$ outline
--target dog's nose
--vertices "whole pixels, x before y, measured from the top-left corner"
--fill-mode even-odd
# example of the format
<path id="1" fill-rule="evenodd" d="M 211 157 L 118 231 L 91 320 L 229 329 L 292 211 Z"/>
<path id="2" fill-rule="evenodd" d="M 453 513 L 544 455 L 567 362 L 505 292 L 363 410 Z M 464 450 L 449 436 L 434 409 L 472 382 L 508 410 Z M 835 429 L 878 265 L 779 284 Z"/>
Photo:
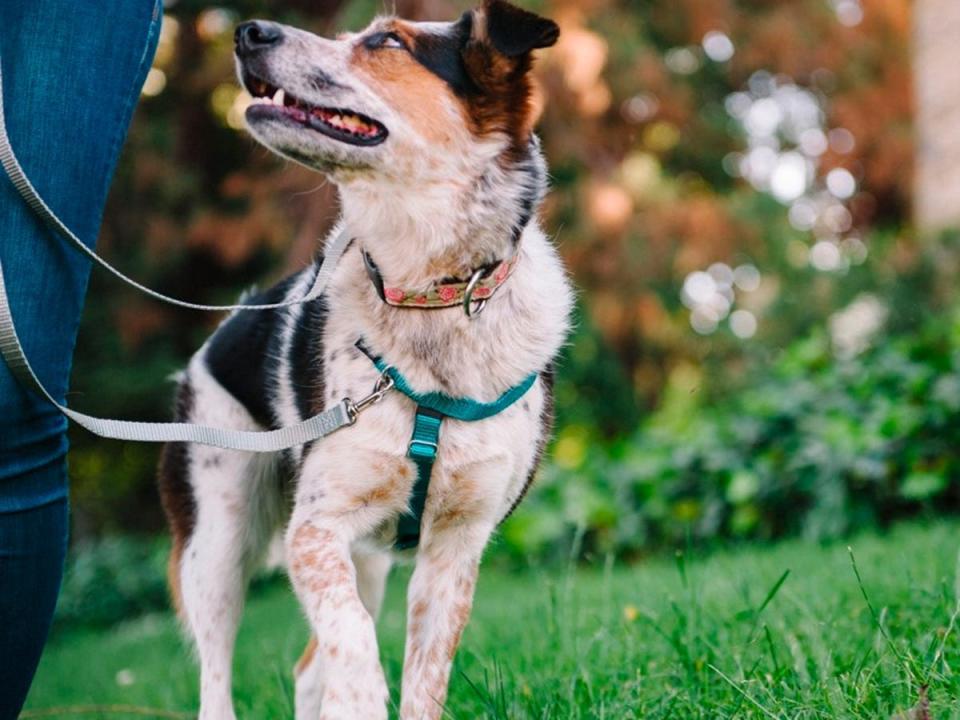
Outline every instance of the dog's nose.
<path id="1" fill-rule="evenodd" d="M 237 55 L 249 55 L 277 45 L 283 40 L 283 34 L 279 25 L 270 22 L 255 20 L 238 24 L 234 36 Z"/>

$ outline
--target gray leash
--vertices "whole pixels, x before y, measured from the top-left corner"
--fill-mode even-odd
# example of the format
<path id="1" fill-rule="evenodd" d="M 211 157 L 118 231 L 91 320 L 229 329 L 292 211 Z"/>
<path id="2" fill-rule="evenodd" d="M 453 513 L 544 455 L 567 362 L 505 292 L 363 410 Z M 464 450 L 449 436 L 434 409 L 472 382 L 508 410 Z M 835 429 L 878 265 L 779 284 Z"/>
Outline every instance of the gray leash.
<path id="1" fill-rule="evenodd" d="M 208 305 L 188 302 L 162 294 L 147 287 L 127 276 L 104 260 L 78 238 L 57 216 L 39 195 L 26 175 L 11 146 L 6 128 L 3 101 L 2 68 L 0 71 L 0 162 L 17 191 L 40 218 L 91 260 L 127 284 L 156 299 L 183 308 L 204 311 L 239 311 L 280 309 L 304 303 L 320 297 L 349 241 L 344 228 L 326 250 L 323 263 L 309 292 L 301 298 L 274 304 L 252 305 Z"/>
<path id="2" fill-rule="evenodd" d="M 0 262 L 0 352 L 13 374 L 23 386 L 45 398 L 65 415 L 96 435 L 113 439 L 148 442 L 190 442 L 230 449 L 254 452 L 275 452 L 322 438 L 355 421 L 359 412 L 383 397 L 382 380 L 370 396 L 356 403 L 347 398 L 321 413 L 296 424 L 269 431 L 243 431 L 184 423 L 166 423 L 125 421 L 95 417 L 72 410 L 58 403 L 42 384 L 29 363 L 16 333 Z M 323 261 L 309 292 L 302 298 L 274 304 L 214 306 L 187 302 L 161 294 L 131 279 L 109 264 L 88 247 L 60 220 L 39 195 L 23 170 L 11 146 L 4 119 L 2 72 L 0 68 L 0 162 L 16 189 L 33 211 L 52 228 L 95 262 L 123 281 L 154 298 L 184 308 L 208 311 L 239 311 L 280 309 L 311 301 L 321 296 L 350 240 L 349 236 L 343 228 L 326 249 Z"/>

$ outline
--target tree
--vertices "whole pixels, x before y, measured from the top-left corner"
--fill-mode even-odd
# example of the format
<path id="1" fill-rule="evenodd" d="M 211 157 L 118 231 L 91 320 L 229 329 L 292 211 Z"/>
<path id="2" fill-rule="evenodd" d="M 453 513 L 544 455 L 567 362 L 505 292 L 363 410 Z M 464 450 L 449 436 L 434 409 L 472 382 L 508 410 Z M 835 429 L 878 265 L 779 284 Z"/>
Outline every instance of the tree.
<path id="1" fill-rule="evenodd" d="M 915 221 L 920 229 L 930 231 L 960 224 L 960 136 L 956 130 L 960 123 L 960 95 L 955 66 L 960 38 L 960 4 L 953 0 L 916 0 L 914 14 L 914 65 L 916 116 L 916 141 Z"/>

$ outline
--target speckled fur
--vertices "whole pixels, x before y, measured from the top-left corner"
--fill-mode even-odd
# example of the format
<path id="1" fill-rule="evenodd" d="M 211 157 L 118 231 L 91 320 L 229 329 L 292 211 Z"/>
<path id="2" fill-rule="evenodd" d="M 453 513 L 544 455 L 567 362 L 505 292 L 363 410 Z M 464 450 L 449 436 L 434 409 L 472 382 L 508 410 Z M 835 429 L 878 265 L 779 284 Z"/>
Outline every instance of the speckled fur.
<path id="1" fill-rule="evenodd" d="M 521 401 L 491 419 L 470 423 L 445 419 L 408 592 L 408 625 L 400 714 L 401 720 L 436 720 L 442 716 L 452 658 L 468 618 L 481 555 L 494 529 L 520 499 L 538 463 L 553 412 L 547 375 L 568 331 L 573 294 L 556 251 L 532 215 L 545 190 L 546 170 L 534 136 L 519 153 L 510 130 L 478 133 L 466 113 L 470 104 L 423 66 L 403 58 L 365 58 L 361 40 L 382 28 L 400 28 L 406 37 L 451 34 L 461 24 L 414 24 L 381 17 L 366 32 L 327 40 L 284 26 L 284 41 L 259 62 L 273 83 L 312 103 L 351 108 L 381 121 L 391 132 L 386 142 L 373 148 L 352 147 L 311 131 L 264 123 L 250 129 L 266 147 L 328 174 L 340 188 L 344 215 L 331 237 L 345 227 L 353 238 L 319 307 L 296 307 L 262 316 L 254 326 L 232 315 L 195 356 L 184 374 L 180 419 L 242 429 L 282 425 L 302 420 L 305 410 L 368 394 L 378 377 L 374 366 L 354 347 L 358 339 L 399 369 L 416 390 L 491 401 L 534 371 L 543 374 Z M 232 720 L 231 658 L 246 582 L 273 533 L 284 529 L 289 575 L 312 629 L 312 638 L 297 667 L 296 716 L 299 720 L 385 720 L 388 693 L 379 658 L 374 624 L 391 560 L 397 517 L 405 510 L 417 471 L 407 456 L 415 405 L 400 393 L 392 393 L 361 416 L 355 426 L 305 448 L 269 457 L 195 446 L 170 448 L 160 479 L 178 550 L 172 561 L 172 586 L 185 624 L 195 642 L 201 668 L 201 720 Z M 389 286 L 426 287 L 441 277 L 463 277 L 470 269 L 518 251 L 521 257 L 514 273 L 474 320 L 457 309 L 424 311 L 389 307 L 380 300 L 363 270 L 361 247 L 374 257 Z M 396 99 L 418 83 L 435 88 L 427 129 L 421 108 L 414 112 Z M 273 300 L 298 297 L 311 284 L 312 266 L 274 292 Z M 489 0 L 473 18 L 472 41 L 489 42 L 483 23 L 506 4 Z M 265 414 L 236 398 L 246 372 L 267 409 Z M 254 336 L 263 352 L 247 355 L 230 344 Z M 316 70 L 336 83 L 316 83 Z M 383 66 L 401 62 L 403 74 Z"/>

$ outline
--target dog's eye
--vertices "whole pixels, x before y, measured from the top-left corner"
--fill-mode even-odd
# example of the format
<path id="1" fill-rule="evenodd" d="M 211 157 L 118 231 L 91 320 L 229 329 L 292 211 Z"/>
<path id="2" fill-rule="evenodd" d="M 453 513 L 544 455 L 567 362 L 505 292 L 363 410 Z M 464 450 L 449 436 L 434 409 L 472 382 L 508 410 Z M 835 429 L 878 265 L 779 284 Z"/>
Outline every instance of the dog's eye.
<path id="1" fill-rule="evenodd" d="M 368 37 L 365 42 L 366 47 L 370 49 L 405 49 L 406 47 L 398 34 L 393 32 L 379 32 Z"/>

